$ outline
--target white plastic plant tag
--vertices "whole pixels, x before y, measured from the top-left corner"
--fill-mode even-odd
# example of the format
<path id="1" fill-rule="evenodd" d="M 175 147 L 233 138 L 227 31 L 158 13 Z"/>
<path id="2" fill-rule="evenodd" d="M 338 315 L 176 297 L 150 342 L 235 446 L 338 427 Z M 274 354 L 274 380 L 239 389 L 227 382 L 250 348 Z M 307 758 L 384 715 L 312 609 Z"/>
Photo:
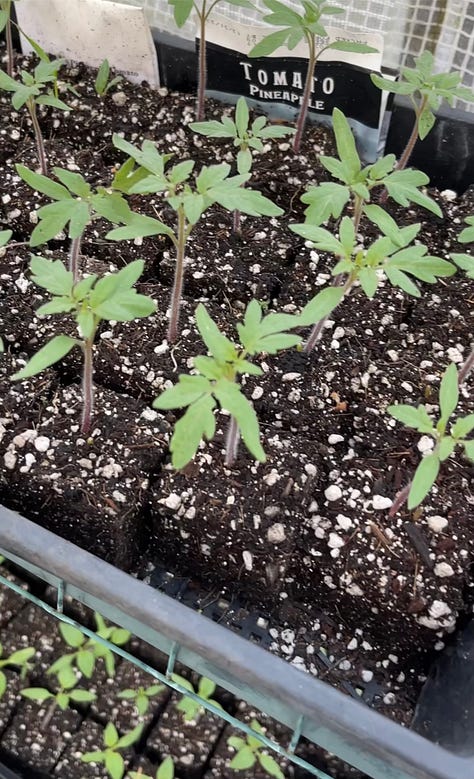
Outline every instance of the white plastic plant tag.
<path id="1" fill-rule="evenodd" d="M 49 53 L 63 56 L 69 60 L 84 62 L 97 68 L 106 57 L 111 66 L 136 84 L 146 79 L 152 87 L 160 87 L 155 47 L 143 8 L 127 6 L 119 3 L 100 0 L 23 0 L 15 6 L 19 24 L 24 32 Z M 27 40 L 22 37 L 22 46 L 25 53 L 33 51 Z"/>

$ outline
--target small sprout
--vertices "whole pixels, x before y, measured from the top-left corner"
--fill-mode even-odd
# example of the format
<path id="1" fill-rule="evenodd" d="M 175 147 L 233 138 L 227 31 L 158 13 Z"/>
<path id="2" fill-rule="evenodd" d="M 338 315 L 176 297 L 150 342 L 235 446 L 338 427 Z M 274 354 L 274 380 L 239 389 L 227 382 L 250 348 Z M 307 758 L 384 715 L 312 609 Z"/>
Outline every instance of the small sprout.
<path id="1" fill-rule="evenodd" d="M 408 493 L 408 509 L 411 510 L 420 505 L 436 481 L 441 463 L 450 457 L 458 445 L 463 446 L 465 454 L 469 460 L 474 461 L 474 440 L 467 437 L 474 429 L 474 413 L 463 417 L 458 417 L 450 426 L 450 432 L 447 434 L 447 425 L 458 404 L 459 394 L 459 379 L 456 365 L 452 362 L 443 375 L 440 387 L 439 399 L 440 417 L 438 421 L 434 423 L 425 406 L 420 404 L 417 408 L 402 404 L 392 405 L 387 408 L 388 413 L 406 426 L 415 429 L 420 433 L 433 438 L 434 447 L 431 453 L 424 456 L 417 468 Z"/>
<path id="2" fill-rule="evenodd" d="M 3 657 L 3 648 L 0 643 L 0 700 L 3 696 L 7 687 L 7 678 L 5 674 L 1 669 L 3 668 L 10 667 L 20 668 L 21 677 L 23 680 L 31 666 L 29 662 L 34 656 L 36 650 L 32 647 L 30 647 L 14 651 L 7 657 Z"/>
<path id="3" fill-rule="evenodd" d="M 228 767 L 236 771 L 244 771 L 253 767 L 257 761 L 262 769 L 270 776 L 279 779 L 284 779 L 284 775 L 275 759 L 265 752 L 262 751 L 265 746 L 259 738 L 246 733 L 246 737 L 232 736 L 227 740 L 227 745 L 237 751 Z M 251 721 L 251 728 L 258 734 L 264 735 L 263 728 L 256 719 Z"/>
<path id="4" fill-rule="evenodd" d="M 25 105 L 30 116 L 34 131 L 41 174 L 47 176 L 47 163 L 43 137 L 37 114 L 37 106 L 42 105 L 51 106 L 67 112 L 71 110 L 69 106 L 57 97 L 57 77 L 60 67 L 65 63 L 64 59 L 51 60 L 45 55 L 46 59 L 41 59 L 39 63 L 34 69 L 32 74 L 22 69 L 18 81 L 0 69 L 0 88 L 12 94 L 11 102 L 16 112 Z"/>
<path id="5" fill-rule="evenodd" d="M 356 53 L 376 53 L 378 50 L 364 44 L 347 41 L 335 41 L 317 50 L 317 39 L 329 37 L 325 28 L 321 23 L 321 16 L 344 13 L 344 9 L 330 4 L 326 4 L 326 0 L 301 0 L 304 8 L 304 13 L 300 13 L 277 0 L 262 0 L 271 13 L 264 17 L 264 21 L 277 27 L 283 28 L 264 37 L 249 53 L 250 57 L 267 57 L 280 47 L 285 46 L 291 51 L 304 39 L 308 47 L 308 64 L 304 90 L 293 142 L 295 152 L 299 152 L 307 116 L 314 79 L 314 72 L 317 61 L 322 52 L 328 49 Z"/>
<path id="6" fill-rule="evenodd" d="M 106 770 L 111 779 L 123 779 L 125 771 L 125 761 L 119 751 L 129 748 L 140 740 L 144 725 L 140 724 L 131 731 L 120 737 L 118 732 L 113 723 L 109 722 L 106 726 L 104 732 L 104 750 L 85 753 L 81 757 L 81 761 L 88 763 L 104 764 Z"/>
<path id="7" fill-rule="evenodd" d="M 53 167 L 53 172 L 60 184 L 45 176 L 34 172 L 18 163 L 16 169 L 21 178 L 34 190 L 46 195 L 54 201 L 42 207 L 36 212 L 39 220 L 31 235 L 30 246 L 35 247 L 52 239 L 68 225 L 68 234 L 71 241 L 69 256 L 68 270 L 72 272 L 74 281 L 77 282 L 79 275 L 79 261 L 82 237 L 86 228 L 94 219 L 104 218 L 113 223 L 117 224 L 129 218 L 131 212 L 121 193 L 114 190 L 115 178 L 109 188 L 99 187 L 95 192 L 81 174 L 57 167 Z"/>
<path id="8" fill-rule="evenodd" d="M 59 260 L 53 261 L 33 255 L 30 265 L 35 283 L 47 290 L 53 296 L 51 301 L 41 306 L 36 313 L 42 315 L 64 313 L 71 313 L 76 322 L 79 338 L 63 335 L 56 335 L 32 357 L 25 367 L 10 378 L 15 381 L 33 376 L 62 359 L 77 345 L 81 348 L 84 356 L 83 371 L 83 408 L 81 428 L 83 435 L 87 435 L 91 426 L 94 403 L 93 364 L 93 346 L 98 326 L 102 320 L 128 321 L 148 316 L 155 311 L 156 305 L 149 297 L 137 293 L 133 287 L 143 272 L 144 263 L 141 259 L 130 263 L 118 272 L 99 278 L 95 274 L 85 277 L 76 284 L 72 275 Z"/>
<path id="9" fill-rule="evenodd" d="M 266 117 L 260 116 L 250 124 L 249 112 L 247 104 L 244 98 L 240 97 L 237 102 L 234 121 L 225 114 L 220 121 L 215 120 L 204 122 L 196 122 L 189 125 L 192 131 L 208 137 L 233 139 L 233 146 L 238 149 L 236 161 L 237 173 L 243 175 L 250 174 L 253 160 L 253 150 L 260 152 L 264 151 L 263 141 L 268 139 L 284 137 L 295 133 L 295 129 L 279 125 L 267 125 Z M 240 232 L 240 211 L 236 209 L 234 213 L 234 232 Z"/>
<path id="10" fill-rule="evenodd" d="M 87 690 L 76 688 L 79 678 L 71 667 L 60 670 L 57 674 L 57 679 L 59 690 L 56 694 L 51 692 L 46 688 L 40 687 L 27 688 L 20 690 L 20 694 L 27 699 L 35 701 L 40 704 L 50 699 L 50 705 L 41 723 L 43 730 L 46 730 L 57 707 L 64 711 L 69 707 L 71 702 L 76 703 L 90 703 L 96 700 L 96 694 Z"/>
<path id="11" fill-rule="evenodd" d="M 195 456 L 202 438 L 210 440 L 214 437 L 216 427 L 214 410 L 218 404 L 232 415 L 226 445 L 226 465 L 234 464 L 240 435 L 254 458 L 264 463 L 266 457 L 260 442 L 260 429 L 254 408 L 242 392 L 238 382 L 238 374 L 262 375 L 263 371 L 246 358 L 262 353 L 273 354 L 299 344 L 301 338 L 284 331 L 300 324 L 299 318 L 288 314 L 271 313 L 262 318 L 262 310 L 257 300 L 252 300 L 247 307 L 243 322 L 237 325 L 241 348 L 223 335 L 202 304 L 196 308 L 196 323 L 202 338 L 209 352 L 209 356 L 199 356 L 194 359 L 195 375 L 181 375 L 177 384 L 164 392 L 154 401 L 153 406 L 160 409 L 188 408 L 176 424 L 170 445 L 173 467 L 181 469 Z"/>
<path id="12" fill-rule="evenodd" d="M 150 699 L 161 693 L 166 688 L 161 684 L 155 684 L 145 688 L 140 686 L 138 689 L 126 689 L 118 693 L 118 698 L 125 700 L 132 700 L 140 716 L 145 715 L 149 708 Z"/>
<path id="13" fill-rule="evenodd" d="M 104 59 L 99 68 L 97 74 L 94 84 L 95 91 L 99 97 L 103 97 L 115 86 L 122 81 L 122 77 L 118 76 L 110 80 L 109 81 L 110 71 L 110 66 L 108 60 Z"/>
<path id="14" fill-rule="evenodd" d="M 410 158 L 418 138 L 422 140 L 429 134 L 435 123 L 436 118 L 433 112 L 439 108 L 444 99 L 452 106 L 456 97 L 468 102 L 474 101 L 474 93 L 468 88 L 461 86 L 461 73 L 453 72 L 435 74 L 433 70 L 434 66 L 434 57 L 430 51 L 426 50 L 415 60 L 415 68 L 402 68 L 402 78 L 395 82 L 384 78 L 376 74 L 371 74 L 372 81 L 380 89 L 397 94 L 408 96 L 413 106 L 415 117 L 414 125 L 408 142 L 397 164 L 397 169 L 401 170 L 405 168 Z"/>
<path id="15" fill-rule="evenodd" d="M 130 156 L 123 168 L 123 173 L 115 177 L 116 186 L 129 194 L 148 193 L 163 193 L 165 199 L 177 215 L 177 227 L 175 231 L 164 223 L 151 217 L 131 212 L 123 221 L 126 226 L 115 229 L 107 234 L 107 239 L 118 240 L 162 234 L 168 236 L 176 249 L 176 266 L 170 307 L 171 311 L 167 337 L 170 343 L 174 343 L 178 335 L 179 314 L 184 276 L 184 264 L 187 241 L 195 225 L 207 209 L 215 203 L 230 211 L 237 209 L 254 216 L 278 216 L 282 214 L 282 210 L 259 192 L 240 187 L 250 178 L 249 174 L 230 177 L 230 165 L 224 164 L 203 167 L 192 184 L 190 179 L 195 163 L 191 160 L 181 162 L 164 170 L 172 155 L 161 155 L 152 141 L 144 140 L 141 150 L 117 135 L 113 135 L 113 144 Z M 139 168 L 133 169 L 133 160 Z"/>
<path id="16" fill-rule="evenodd" d="M 174 775 L 175 776 L 173 759 L 168 755 L 158 768 L 154 778 L 148 775 L 146 775 L 140 772 L 132 771 L 129 772 L 130 779 L 174 779 Z"/>
<path id="17" fill-rule="evenodd" d="M 205 677 L 201 677 L 199 681 L 197 690 L 195 690 L 191 682 L 179 675 L 173 674 L 172 679 L 190 692 L 197 695 L 205 701 L 210 703 L 220 709 L 221 705 L 211 697 L 214 693 L 217 685 L 211 680 Z M 197 701 L 185 695 L 176 705 L 177 710 L 183 713 L 183 718 L 185 722 L 196 721 L 204 710 L 203 706 Z"/>
<path id="18" fill-rule="evenodd" d="M 113 651 L 101 643 L 92 638 L 88 638 L 77 628 L 66 623 L 60 622 L 59 629 L 62 637 L 66 644 L 76 651 L 63 655 L 52 664 L 48 670 L 48 674 L 56 674 L 63 669 L 75 667 L 87 678 L 92 677 L 98 659 L 103 659 L 108 677 L 113 677 L 115 673 L 115 661 Z M 100 614 L 95 613 L 96 629 L 97 636 L 106 640 L 118 646 L 123 646 L 130 638 L 131 634 L 123 628 L 112 625 L 107 625 Z"/>
<path id="19" fill-rule="evenodd" d="M 186 23 L 193 11 L 196 13 L 199 22 L 200 36 L 200 40 L 198 74 L 198 84 L 196 114 L 197 121 L 201 121 L 204 119 L 205 99 L 205 92 L 207 81 L 207 63 L 206 40 L 206 23 L 213 9 L 222 0 L 168 0 L 168 4 L 173 7 L 174 17 L 176 24 L 180 28 Z M 253 9 L 253 4 L 248 0 L 225 0 L 229 5 L 242 7 Z"/>

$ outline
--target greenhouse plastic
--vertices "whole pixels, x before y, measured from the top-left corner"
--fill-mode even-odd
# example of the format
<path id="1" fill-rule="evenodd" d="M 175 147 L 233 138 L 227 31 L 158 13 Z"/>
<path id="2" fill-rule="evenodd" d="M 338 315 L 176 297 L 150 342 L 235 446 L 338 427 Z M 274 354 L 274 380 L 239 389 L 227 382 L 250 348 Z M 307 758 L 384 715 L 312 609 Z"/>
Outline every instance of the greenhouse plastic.
<path id="1" fill-rule="evenodd" d="M 35 601 L 59 619 L 76 624 L 62 613 L 63 601 L 66 595 L 86 605 L 168 655 L 168 674 L 164 676 L 146 666 L 146 670 L 176 689 L 181 689 L 170 678 L 176 660 L 197 672 L 211 678 L 222 687 L 289 727 L 293 734 L 289 750 L 268 741 L 267 745 L 305 767 L 309 773 L 322 779 L 329 779 L 326 775 L 293 755 L 300 738 L 304 737 L 376 779 L 471 779 L 474 775 L 474 757 L 452 753 L 406 729 L 325 683 L 302 672 L 284 661 L 138 580 L 7 509 L 0 507 L 0 554 L 57 589 L 57 608 L 51 607 L 2 577 L 1 581 L 25 597 Z M 126 659 L 135 659 L 117 647 L 111 647 Z M 225 714 L 226 720 L 245 728 L 244 724 Z M 219 716 L 223 715 L 203 701 L 204 705 Z M 84 627 L 80 627 L 86 634 L 94 635 Z"/>

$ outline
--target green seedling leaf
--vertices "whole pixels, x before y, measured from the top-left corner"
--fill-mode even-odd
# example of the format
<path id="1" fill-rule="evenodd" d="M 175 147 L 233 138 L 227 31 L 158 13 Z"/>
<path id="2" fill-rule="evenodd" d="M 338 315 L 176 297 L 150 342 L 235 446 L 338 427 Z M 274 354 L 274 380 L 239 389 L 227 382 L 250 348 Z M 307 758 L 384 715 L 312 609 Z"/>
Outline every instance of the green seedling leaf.
<path id="1" fill-rule="evenodd" d="M 273 757 L 263 752 L 259 752 L 258 757 L 259 762 L 261 766 L 266 772 L 269 776 L 274 777 L 277 779 L 285 779 L 284 775 L 278 764 Z"/>
<path id="2" fill-rule="evenodd" d="M 436 480 L 439 472 L 440 464 L 439 457 L 435 454 L 431 454 L 424 457 L 418 466 L 414 476 L 408 499 L 408 509 L 411 510 L 417 507 L 424 499 L 431 489 Z"/>
<path id="3" fill-rule="evenodd" d="M 112 779 L 123 779 L 124 774 L 125 770 L 125 765 L 123 757 L 119 753 L 113 752 L 106 752 L 104 761 L 105 767 L 109 774 Z"/>
<path id="4" fill-rule="evenodd" d="M 229 764 L 230 768 L 237 771 L 242 770 L 246 770 L 254 766 L 256 759 L 254 752 L 250 746 L 243 746 L 237 753 L 233 758 Z"/>
<path id="5" fill-rule="evenodd" d="M 53 698 L 53 694 L 44 688 L 26 688 L 20 691 L 20 693 L 23 697 L 40 702 Z"/>
<path id="6" fill-rule="evenodd" d="M 191 404 L 182 418 L 176 423 L 170 445 L 173 467 L 179 470 L 189 463 L 195 455 L 202 439 L 211 440 L 215 433 L 215 421 L 213 410 L 217 404 L 211 395 L 203 397 Z"/>
<path id="7" fill-rule="evenodd" d="M 140 740 L 144 727 L 144 723 L 140 723 L 131 731 L 120 738 L 118 740 L 116 743 L 116 748 L 124 749 L 129 747 L 135 743 Z"/>
<path id="8" fill-rule="evenodd" d="M 341 215 L 350 198 L 350 188 L 333 182 L 326 182 L 316 187 L 310 187 L 306 193 L 301 197 L 302 202 L 310 205 L 305 211 L 305 215 L 307 222 L 307 226 L 316 226 L 325 222 L 330 218 L 338 219 Z M 290 229 L 294 229 L 294 225 L 290 225 Z"/>
<path id="9" fill-rule="evenodd" d="M 116 747 L 119 739 L 119 735 L 116 728 L 113 724 L 109 722 L 106 726 L 104 732 L 104 745 L 109 748 Z"/>
<path id="10" fill-rule="evenodd" d="M 458 373 L 456 364 L 452 363 L 445 372 L 441 381 L 439 399 L 441 415 L 441 420 L 445 425 L 449 418 L 456 408 L 459 400 L 458 379 Z"/>
<path id="11" fill-rule="evenodd" d="M 451 429 L 451 435 L 455 438 L 463 438 L 469 434 L 474 428 L 474 414 L 470 414 L 465 417 L 458 418 L 454 424 Z"/>
<path id="12" fill-rule="evenodd" d="M 74 648 L 80 647 L 85 643 L 86 639 L 84 634 L 76 628 L 66 623 L 60 622 L 59 625 L 59 629 L 62 637 L 66 643 L 70 646 Z"/>
<path id="13" fill-rule="evenodd" d="M 60 335 L 54 337 L 32 357 L 25 367 L 11 376 L 11 380 L 16 381 L 31 377 L 42 371 L 60 360 L 69 353 L 74 346 L 80 343 L 78 340 L 65 335 Z"/>
<path id="14" fill-rule="evenodd" d="M 220 380 L 214 387 L 214 393 L 222 408 L 228 411 L 237 421 L 242 438 L 249 451 L 255 458 L 261 462 L 266 462 L 266 456 L 260 442 L 260 431 L 257 417 L 255 411 L 250 403 L 241 392 L 239 387 L 235 383 L 224 380 Z"/>
<path id="15" fill-rule="evenodd" d="M 340 303 L 344 295 L 343 289 L 339 287 L 331 287 L 321 291 L 305 306 L 298 318 L 298 324 L 305 326 L 313 325 L 328 316 Z"/>

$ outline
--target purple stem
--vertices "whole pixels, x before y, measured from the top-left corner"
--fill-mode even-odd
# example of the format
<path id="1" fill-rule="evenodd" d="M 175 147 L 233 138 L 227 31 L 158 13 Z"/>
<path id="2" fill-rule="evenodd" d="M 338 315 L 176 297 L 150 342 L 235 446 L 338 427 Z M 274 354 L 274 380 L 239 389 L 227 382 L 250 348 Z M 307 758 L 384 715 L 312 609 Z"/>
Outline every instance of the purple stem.
<path id="1" fill-rule="evenodd" d="M 242 234 L 241 233 L 241 214 L 240 210 L 236 209 L 235 209 L 233 213 L 233 232 L 238 235 Z"/>
<path id="2" fill-rule="evenodd" d="M 186 242 L 185 225 L 186 220 L 183 208 L 181 206 L 178 211 L 178 230 L 177 251 L 175 271 L 171 302 L 171 311 L 167 337 L 169 343 L 173 343 L 177 340 L 178 330 L 179 315 L 184 275 L 184 259 Z"/>
<path id="3" fill-rule="evenodd" d="M 206 26 L 207 15 L 205 12 L 205 7 L 203 7 L 200 16 L 200 32 L 199 55 L 199 62 L 198 85 L 196 112 L 196 121 L 203 121 L 205 117 L 205 92 L 207 81 L 207 67 L 206 44 Z"/>
<path id="4" fill-rule="evenodd" d="M 474 366 L 474 348 L 470 354 L 465 361 L 460 370 L 458 374 L 458 385 L 460 386 L 466 379 Z"/>
<path id="5" fill-rule="evenodd" d="M 240 433 L 237 421 L 235 417 L 231 416 L 227 432 L 226 443 L 225 466 L 232 466 L 235 462 L 237 455 L 238 448 L 240 437 Z"/>
<path id="6" fill-rule="evenodd" d="M 14 68 L 13 44 L 12 37 L 11 20 L 9 16 L 6 26 L 5 33 L 6 37 L 7 59 L 7 74 L 11 77 L 13 76 Z"/>
<path id="7" fill-rule="evenodd" d="M 309 51 L 308 66 L 304 91 L 302 99 L 301 106 L 296 126 L 296 132 L 293 138 L 293 148 L 295 153 L 299 153 L 304 129 L 307 117 L 313 81 L 314 71 L 317 57 L 316 56 L 314 35 L 310 35 L 308 38 Z"/>
<path id="8" fill-rule="evenodd" d="M 389 516 L 392 517 L 399 511 L 408 498 L 412 485 L 412 481 L 411 481 L 397 492 L 393 503 L 389 511 Z"/>
<path id="9" fill-rule="evenodd" d="M 31 98 L 27 101 L 26 105 L 30 115 L 34 131 L 39 163 L 41 172 L 43 175 L 47 176 L 48 174 L 47 164 L 43 137 L 37 116 L 36 105 L 33 99 Z"/>
<path id="10" fill-rule="evenodd" d="M 410 158 L 419 135 L 419 122 L 428 101 L 428 96 L 423 96 L 421 101 L 415 112 L 415 122 L 410 137 L 400 158 L 396 164 L 395 170 L 404 170 Z"/>
<path id="11" fill-rule="evenodd" d="M 81 249 L 82 233 L 81 236 L 72 239 L 70 248 L 69 257 L 69 271 L 73 273 L 73 283 L 76 284 L 78 280 L 79 276 L 79 261 Z"/>
<path id="12" fill-rule="evenodd" d="M 85 340 L 83 347 L 84 356 L 83 375 L 83 406 L 81 428 L 81 433 L 85 436 L 89 434 L 91 427 L 94 404 L 93 364 L 93 347 L 94 335 Z"/>

